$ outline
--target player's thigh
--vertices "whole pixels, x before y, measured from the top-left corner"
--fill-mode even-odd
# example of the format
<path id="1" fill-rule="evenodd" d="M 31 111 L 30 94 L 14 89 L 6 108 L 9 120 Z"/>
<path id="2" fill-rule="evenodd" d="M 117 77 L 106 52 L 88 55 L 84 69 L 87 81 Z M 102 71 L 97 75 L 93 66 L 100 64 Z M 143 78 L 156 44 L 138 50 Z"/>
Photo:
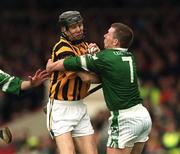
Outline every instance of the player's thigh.
<path id="1" fill-rule="evenodd" d="M 144 142 L 140 143 L 139 141 L 139 143 L 135 143 L 133 148 L 131 152 L 131 154 L 141 154 L 143 150 L 145 143 L 146 142 L 142 143 Z"/>
<path id="2" fill-rule="evenodd" d="M 58 149 L 59 153 L 62 154 L 75 154 L 75 149 L 73 140 L 71 134 L 71 132 L 66 132 L 68 133 L 65 133 L 61 135 L 55 137 L 56 142 Z"/>
<path id="3" fill-rule="evenodd" d="M 108 146 L 107 150 L 107 154 L 131 154 L 132 148 L 126 148 L 122 149 L 116 148 L 109 148 Z"/>
<path id="4" fill-rule="evenodd" d="M 74 139 L 75 145 L 78 150 L 80 154 L 98 154 L 97 150 L 96 141 L 95 143 L 95 138 L 94 134 L 90 135 L 82 136 L 78 137 L 74 137 Z"/>

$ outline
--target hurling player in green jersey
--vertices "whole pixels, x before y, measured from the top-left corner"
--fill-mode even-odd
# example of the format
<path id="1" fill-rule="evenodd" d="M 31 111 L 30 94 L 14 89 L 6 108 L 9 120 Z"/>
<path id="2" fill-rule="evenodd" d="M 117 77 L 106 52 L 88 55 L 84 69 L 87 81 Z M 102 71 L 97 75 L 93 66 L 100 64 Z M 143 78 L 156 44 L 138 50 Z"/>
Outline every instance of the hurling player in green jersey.
<path id="1" fill-rule="evenodd" d="M 48 79 L 48 74 L 44 69 L 43 71 L 39 69 L 40 70 L 37 70 L 35 74 L 31 77 L 32 76 L 29 76 L 29 80 L 23 80 L 18 77 L 12 76 L 5 72 L 1 70 L 0 71 L 0 87 L 3 92 L 12 93 L 18 95 L 20 95 L 19 94 L 21 90 L 26 90 L 31 88 L 34 87 L 38 86 L 46 80 Z M 12 139 L 12 136 L 10 131 L 8 127 L 5 127 L 0 129 L 0 138 L 6 143 L 10 143 Z"/>
<path id="2" fill-rule="evenodd" d="M 98 75 L 100 80 L 102 84 L 103 92 L 106 104 L 111 114 L 109 121 L 110 126 L 108 131 L 107 154 L 141 154 L 144 146 L 149 137 L 148 136 L 150 132 L 152 124 L 150 115 L 146 108 L 142 104 L 142 100 L 140 96 L 138 85 L 136 69 L 135 60 L 133 54 L 128 50 L 133 40 L 133 32 L 131 28 L 124 24 L 120 23 L 113 23 L 106 34 L 104 36 L 104 47 L 105 49 L 92 55 L 89 54 L 78 57 L 73 57 L 58 61 L 54 63 L 50 60 L 48 61 L 46 69 L 49 73 L 52 71 L 63 71 L 67 70 L 80 71 L 84 70 L 90 72 L 94 72 Z M 83 77 L 85 81 L 91 82 L 96 79 L 88 76 Z M 94 50 L 97 46 L 93 44 L 90 48 Z"/>

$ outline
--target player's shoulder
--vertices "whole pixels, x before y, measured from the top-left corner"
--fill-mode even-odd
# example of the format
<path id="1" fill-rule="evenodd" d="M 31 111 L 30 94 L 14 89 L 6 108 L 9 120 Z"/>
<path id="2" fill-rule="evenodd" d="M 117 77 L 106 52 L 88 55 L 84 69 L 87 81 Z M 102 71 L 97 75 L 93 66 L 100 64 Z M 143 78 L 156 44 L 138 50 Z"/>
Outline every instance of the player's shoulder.
<path id="1" fill-rule="evenodd" d="M 59 52 L 57 53 L 68 52 L 66 51 L 70 52 L 73 52 L 73 48 L 70 43 L 70 42 L 65 39 L 61 38 L 60 39 L 55 45 L 54 44 L 53 51 L 54 53 Z"/>
<path id="2" fill-rule="evenodd" d="M 88 43 L 84 41 L 82 41 L 81 45 L 84 49 L 88 49 Z"/>
<path id="3" fill-rule="evenodd" d="M 83 40 L 81 44 L 84 46 L 88 47 L 88 42 L 84 41 Z"/>
<path id="4" fill-rule="evenodd" d="M 108 56 L 109 52 L 105 49 L 106 50 L 101 50 L 101 51 L 96 53 L 96 54 L 92 56 L 94 60 L 96 60 L 100 62 L 104 61 L 108 58 L 106 57 L 110 57 Z"/>
<path id="5" fill-rule="evenodd" d="M 101 50 L 101 51 L 97 53 L 97 56 L 101 57 L 105 57 L 110 55 L 111 53 L 112 55 L 112 49 L 105 49 Z"/>

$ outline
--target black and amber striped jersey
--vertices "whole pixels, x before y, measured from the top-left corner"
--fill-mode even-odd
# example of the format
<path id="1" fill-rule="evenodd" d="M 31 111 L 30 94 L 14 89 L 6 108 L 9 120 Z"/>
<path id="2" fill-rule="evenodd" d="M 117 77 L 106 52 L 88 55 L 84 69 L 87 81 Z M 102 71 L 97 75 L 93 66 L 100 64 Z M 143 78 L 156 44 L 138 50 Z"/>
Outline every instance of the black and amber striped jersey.
<path id="1" fill-rule="evenodd" d="M 68 100 L 70 101 L 83 99 L 87 94 L 87 92 L 90 86 L 89 84 L 82 82 L 82 80 L 77 76 L 75 72 L 65 71 L 67 72 L 60 72 L 56 71 L 51 74 L 49 91 L 49 95 L 50 99 L 64 100 Z M 58 60 L 62 59 L 69 56 L 77 56 L 85 54 L 87 51 L 88 45 L 86 42 L 82 41 L 78 43 L 74 44 L 69 41 L 63 37 L 61 35 L 60 41 L 57 43 L 55 45 L 52 52 L 52 59 L 54 62 Z"/>

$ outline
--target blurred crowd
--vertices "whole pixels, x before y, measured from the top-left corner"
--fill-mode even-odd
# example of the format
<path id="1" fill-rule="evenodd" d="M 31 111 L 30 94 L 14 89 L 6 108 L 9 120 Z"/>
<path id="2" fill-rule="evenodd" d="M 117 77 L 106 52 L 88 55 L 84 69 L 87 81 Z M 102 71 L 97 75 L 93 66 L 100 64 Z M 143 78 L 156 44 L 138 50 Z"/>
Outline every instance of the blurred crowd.
<path id="1" fill-rule="evenodd" d="M 132 27 L 135 33 L 134 42 L 130 50 L 133 51 L 137 61 L 137 67 L 139 78 L 140 87 L 141 94 L 144 100 L 144 104 L 150 112 L 153 120 L 153 127 L 150 135 L 150 139 L 147 144 L 143 154 L 180 154 L 180 68 L 180 47 L 179 43 L 180 37 L 180 7 L 178 2 L 174 0 L 170 2 L 158 0 L 157 7 L 148 7 L 147 3 L 137 8 L 132 6 L 129 0 L 127 1 L 121 1 L 122 7 L 119 1 L 114 1 L 116 8 L 101 8 L 101 11 L 98 7 L 90 8 L 81 8 L 77 9 L 83 14 L 86 31 L 86 40 L 90 42 L 95 42 L 103 49 L 103 36 L 112 22 L 120 21 L 125 23 Z M 57 8 L 56 3 L 60 5 L 61 1 L 54 0 L 53 3 L 47 0 L 43 4 L 51 4 L 45 6 L 46 10 L 39 6 L 41 1 L 31 1 L 24 3 L 20 5 L 10 0 L 5 0 L 3 4 L 7 6 L 6 10 L 2 7 L 0 11 L 0 68 L 9 73 L 24 78 L 34 73 L 37 68 L 45 68 L 46 61 L 50 57 L 52 47 L 59 37 L 59 33 L 57 21 L 60 13 L 69 8 Z M 19 97 L 0 92 L 0 125 L 14 118 L 25 112 L 35 110 L 42 107 L 45 87 L 40 85 L 40 87 L 23 93 Z M 43 154 L 55 154 L 54 142 L 48 137 L 39 138 L 26 135 L 22 137 L 18 138 L 10 145 L 0 147 L 0 154 L 6 149 L 13 150 L 9 154 L 17 153 L 28 154 L 32 153 Z M 109 114 L 107 110 L 98 113 L 92 120 L 96 133 L 96 138 L 100 154 L 105 154 L 105 146 L 107 138 L 107 121 Z M 134 0 L 133 3 L 137 5 L 140 4 L 141 0 Z M 66 1 L 66 5 L 70 4 Z M 126 3 L 130 5 L 125 6 Z M 7 150 L 5 153 L 8 154 Z"/>

